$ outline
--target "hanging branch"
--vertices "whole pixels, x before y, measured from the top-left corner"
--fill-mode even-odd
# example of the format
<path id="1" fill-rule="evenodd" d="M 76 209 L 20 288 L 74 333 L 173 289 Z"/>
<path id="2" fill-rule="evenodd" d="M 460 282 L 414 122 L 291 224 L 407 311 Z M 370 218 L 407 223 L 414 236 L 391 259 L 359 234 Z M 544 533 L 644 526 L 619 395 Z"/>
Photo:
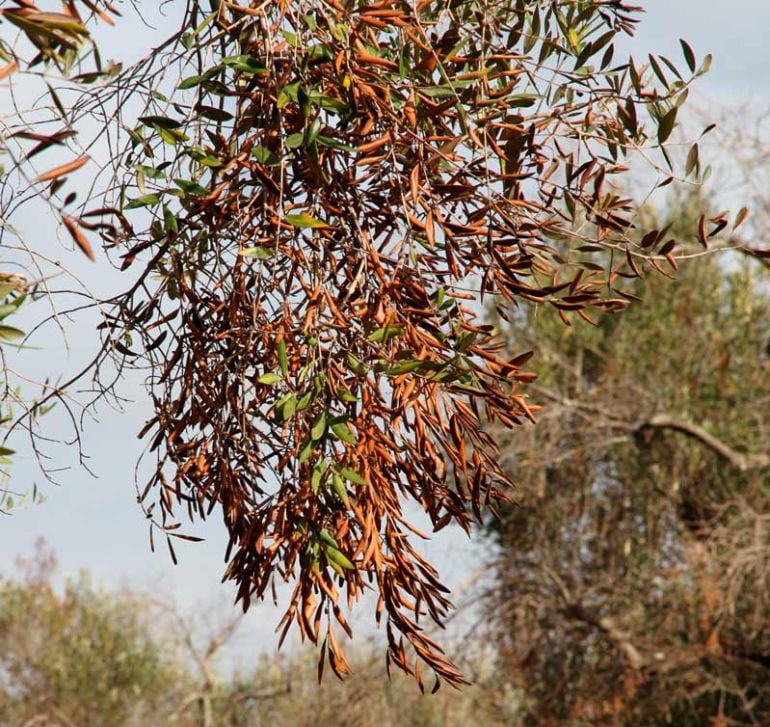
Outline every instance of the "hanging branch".
<path id="1" fill-rule="evenodd" d="M 619 0 L 560 1 L 494 0 L 386 0 L 361 6 L 339 0 L 216 3 L 214 12 L 188 2 L 184 28 L 151 56 L 77 102 L 78 118 L 93 114 L 129 137 L 124 152 L 113 160 L 116 176 L 94 206 L 61 218 L 78 248 L 92 256 L 86 232 L 99 236 L 134 282 L 115 299 L 103 327 L 104 352 L 145 370 L 156 413 L 141 432 L 157 461 L 139 499 L 173 551 L 180 506 L 191 520 L 220 510 L 229 535 L 227 578 L 235 581 L 243 608 L 273 592 L 276 580 L 295 584 L 282 625 L 283 637 L 294 623 L 340 677 L 350 672 L 334 628 L 351 633 L 345 614 L 369 587 L 377 593 L 376 620 L 386 622 L 389 662 L 421 679 L 420 664 L 454 686 L 464 678 L 420 624 L 426 616 L 441 625 L 452 607 L 438 573 L 418 552 L 404 506 L 410 500 L 425 510 L 434 532 L 454 522 L 468 532 L 511 488 L 486 425 L 518 426 L 535 415 L 526 397 L 526 351 L 508 360 L 495 328 L 478 321 L 481 304 L 491 301 L 505 318 L 514 306 L 536 302 L 552 306 L 565 322 L 594 310 L 621 311 L 632 298 L 622 282 L 664 262 L 676 268 L 675 243 L 660 229 L 632 241 L 633 203 L 618 193 L 628 157 L 643 153 L 666 185 L 675 175 L 666 147 L 692 79 L 707 69 L 683 42 L 688 79 L 667 59 L 651 58 L 649 66 L 614 62 L 614 38 L 633 32 L 638 9 Z M 31 2 L 4 17 L 32 34 L 47 19 Z M 132 120 L 105 107 L 143 93 L 145 111 Z M 38 178 L 53 179 L 82 165 L 79 156 Z M 698 177 L 700 164 L 696 147 L 688 156 L 684 176 Z"/>

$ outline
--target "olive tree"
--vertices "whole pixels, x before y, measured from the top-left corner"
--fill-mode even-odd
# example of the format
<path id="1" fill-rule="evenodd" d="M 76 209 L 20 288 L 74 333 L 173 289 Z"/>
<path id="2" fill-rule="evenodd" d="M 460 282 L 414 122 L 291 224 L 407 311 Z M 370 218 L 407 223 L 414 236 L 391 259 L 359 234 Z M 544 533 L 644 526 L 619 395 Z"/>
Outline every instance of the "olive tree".
<path id="1" fill-rule="evenodd" d="M 505 466 L 518 475 L 517 504 L 489 526 L 499 546 L 486 610 L 501 641 L 501 669 L 528 693 L 531 717 L 539 724 L 762 724 L 770 718 L 768 621 L 770 617 L 768 553 L 770 549 L 768 498 L 770 455 L 767 448 L 768 350 L 770 311 L 766 271 L 745 257 L 693 259 L 683 263 L 674 281 L 652 276 L 634 286 L 640 301 L 622 316 L 599 316 L 595 328 L 582 322 L 567 328 L 542 313 L 521 315 L 505 330 L 517 347 L 525 340 L 535 348 L 539 378 L 533 392 L 541 406 L 537 426 L 501 437 Z M 697 200 L 677 197 L 670 207 L 675 226 L 699 216 Z"/>
<path id="2" fill-rule="evenodd" d="M 68 580 L 60 587 L 55 586 L 55 557 L 43 547 L 32 559 L 25 561 L 22 578 L 0 578 L 0 719 L 6 724 L 97 724 L 104 727 L 145 724 L 162 710 L 177 703 L 177 693 L 170 685 L 183 683 L 186 677 L 178 663 L 164 655 L 164 644 L 152 636 L 146 620 L 149 610 L 140 596 L 128 593 L 105 593 L 94 587 L 85 574 Z"/>

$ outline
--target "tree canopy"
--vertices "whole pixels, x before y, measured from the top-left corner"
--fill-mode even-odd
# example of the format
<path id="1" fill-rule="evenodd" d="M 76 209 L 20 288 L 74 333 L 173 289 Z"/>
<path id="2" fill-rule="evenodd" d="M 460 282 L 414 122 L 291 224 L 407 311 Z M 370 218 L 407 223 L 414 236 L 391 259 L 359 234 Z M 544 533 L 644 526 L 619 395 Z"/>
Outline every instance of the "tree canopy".
<path id="1" fill-rule="evenodd" d="M 524 313 L 507 330 L 510 341 L 528 341 L 535 349 L 539 378 L 534 393 L 543 405 L 537 426 L 513 433 L 501 443 L 507 466 L 517 475 L 517 505 L 489 526 L 500 546 L 487 612 L 501 641 L 501 666 L 532 698 L 530 716 L 539 724 L 706 724 L 761 724 L 770 718 L 768 618 L 768 519 L 767 382 L 770 309 L 765 272 L 745 259 L 726 261 L 711 257 L 685 263 L 674 282 L 656 275 L 634 285 L 643 301 L 621 316 L 601 316 L 597 326 L 560 327 L 546 317 Z M 694 200 L 674 200 L 675 226 L 696 217 Z"/>
<path id="2" fill-rule="evenodd" d="M 350 671 L 333 625 L 350 632 L 345 614 L 369 587 L 378 594 L 376 617 L 386 623 L 389 663 L 420 676 L 420 663 L 455 686 L 463 677 L 421 625 L 422 617 L 442 624 L 451 605 L 438 574 L 412 543 L 419 533 L 403 509 L 408 501 L 424 510 L 434 531 L 455 522 L 468 531 L 507 494 L 511 475 L 501 467 L 489 425 L 515 428 L 530 418 L 528 350 L 507 351 L 497 329 L 482 319 L 482 306 L 491 304 L 503 318 L 530 304 L 550 305 L 566 321 L 598 311 L 621 311 L 634 297 L 632 280 L 649 267 L 676 266 L 676 241 L 666 226 L 635 232 L 634 206 L 622 188 L 633 158 L 650 163 L 658 186 L 702 173 L 697 143 L 681 161 L 667 150 L 691 81 L 708 67 L 683 40 L 681 62 L 653 56 L 643 63 L 614 57 L 617 36 L 632 33 L 640 10 L 620 0 L 389 0 L 361 5 L 345 0 L 281 0 L 277 2 L 187 2 L 182 21 L 161 46 L 130 67 L 103 60 L 90 32 L 96 23 L 115 23 L 119 13 L 109 2 L 67 0 L 58 13 L 18 0 L 0 11 L 3 94 L 43 74 L 49 103 L 36 118 L 18 111 L 1 120 L 0 138 L 8 157 L 0 213 L 5 223 L 29 197 L 45 199 L 78 249 L 102 266 L 110 259 L 127 277 L 122 291 L 102 302 L 102 348 L 86 371 L 105 395 L 114 385 L 98 376 L 108 360 L 143 370 L 156 413 L 143 429 L 155 469 L 139 495 L 153 529 L 172 543 L 182 522 L 220 512 L 230 537 L 226 577 L 236 582 L 242 607 L 271 594 L 276 579 L 296 583 L 283 622 L 321 646 L 321 658 L 341 677 Z M 107 139 L 110 161 L 83 199 L 69 190 Z M 725 214 L 700 219 L 697 236 L 703 246 L 730 222 Z M 54 148 L 71 156 L 42 172 L 33 169 Z M 76 133 L 95 120 L 100 128 L 90 143 Z M 58 386 L 30 410 L 62 397 Z M 11 306 L 22 296 L 19 286 L 4 291 Z"/>

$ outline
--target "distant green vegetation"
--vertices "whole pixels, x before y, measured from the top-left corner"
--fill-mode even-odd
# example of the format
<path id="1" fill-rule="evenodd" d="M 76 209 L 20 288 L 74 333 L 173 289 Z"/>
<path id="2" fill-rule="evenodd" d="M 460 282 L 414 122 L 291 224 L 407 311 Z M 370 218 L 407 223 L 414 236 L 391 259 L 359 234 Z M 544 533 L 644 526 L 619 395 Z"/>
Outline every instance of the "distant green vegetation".
<path id="1" fill-rule="evenodd" d="M 509 725 L 519 702 L 492 672 L 490 658 L 465 659 L 470 674 L 480 675 L 476 684 L 460 692 L 444 686 L 436 695 L 421 695 L 414 681 L 399 674 L 390 682 L 385 679 L 382 654 L 360 648 L 355 653 L 356 675 L 344 683 L 331 676 L 319 686 L 314 652 L 263 659 L 253 669 L 231 673 L 221 667 L 222 658 L 238 637 L 233 619 L 206 638 L 165 604 L 158 604 L 146 595 L 130 591 L 110 592 L 96 588 L 85 574 L 56 588 L 55 560 L 43 550 L 25 564 L 21 577 L 0 579 L 0 725 L 80 727 L 148 727 L 174 725 L 181 727 L 294 727 L 322 725 L 385 727 L 463 725 Z"/>

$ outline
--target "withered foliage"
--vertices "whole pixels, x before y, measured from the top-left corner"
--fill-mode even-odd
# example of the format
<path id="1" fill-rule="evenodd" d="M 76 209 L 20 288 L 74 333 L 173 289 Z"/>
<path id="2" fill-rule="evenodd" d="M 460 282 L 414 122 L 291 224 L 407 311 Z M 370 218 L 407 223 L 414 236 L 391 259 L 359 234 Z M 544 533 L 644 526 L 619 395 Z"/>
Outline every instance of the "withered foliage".
<path id="1" fill-rule="evenodd" d="M 652 230 L 637 243 L 628 239 L 633 207 L 619 190 L 626 157 L 644 149 L 664 185 L 674 177 L 666 148 L 691 78 L 703 71 L 687 43 L 682 44 L 687 77 L 667 58 L 652 58 L 644 66 L 614 59 L 614 38 L 633 29 L 638 9 L 617 0 L 473 0 L 358 3 L 338 0 L 217 3 L 213 13 L 190 1 L 182 28 L 158 51 L 84 99 L 78 113 L 100 109 L 116 88 L 145 100 L 139 120 L 122 118 L 131 143 L 115 162 L 118 197 L 64 219 L 68 231 L 88 255 L 83 229 L 98 232 L 136 282 L 116 300 L 105 327 L 105 349 L 146 368 L 156 414 L 142 431 L 158 461 L 141 497 L 155 528 L 177 537 L 179 507 L 192 520 L 220 508 L 230 537 L 226 577 L 235 581 L 242 606 L 270 594 L 276 579 L 296 583 L 284 620 L 284 634 L 295 622 L 340 677 L 350 671 L 332 624 L 350 632 L 344 613 L 371 587 L 378 594 L 377 619 L 386 621 L 390 663 L 419 676 L 421 662 L 453 686 L 463 678 L 424 629 L 421 618 L 441 624 L 451 605 L 437 572 L 416 550 L 405 503 L 418 503 L 435 531 L 453 522 L 468 530 L 510 485 L 485 424 L 514 427 L 533 415 L 525 396 L 527 351 L 507 357 L 493 327 L 479 322 L 480 303 L 492 301 L 504 316 L 511 305 L 532 301 L 550 304 L 563 316 L 623 308 L 629 298 L 622 285 L 648 264 L 676 263 L 666 230 Z M 701 173 L 697 145 L 687 156 L 686 175 Z M 44 181 L 77 167 L 79 159 L 39 177 Z M 26 1 L 22 13 L 29 22 L 38 10 Z"/>

